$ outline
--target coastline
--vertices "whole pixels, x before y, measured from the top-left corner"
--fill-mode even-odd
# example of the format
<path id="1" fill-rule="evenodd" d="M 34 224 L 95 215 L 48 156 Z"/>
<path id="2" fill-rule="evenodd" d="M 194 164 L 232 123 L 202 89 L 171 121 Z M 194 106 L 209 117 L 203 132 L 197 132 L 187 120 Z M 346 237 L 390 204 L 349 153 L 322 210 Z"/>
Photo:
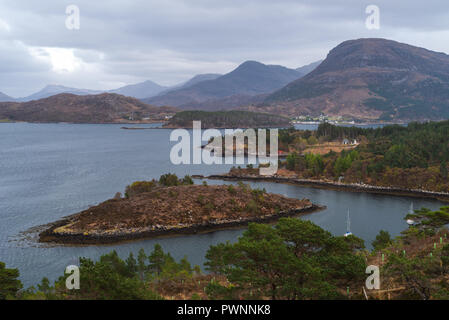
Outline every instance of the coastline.
<path id="1" fill-rule="evenodd" d="M 161 228 L 154 230 L 143 228 L 141 230 L 129 229 L 125 231 L 112 233 L 92 234 L 81 233 L 69 234 L 65 234 L 55 233 L 54 230 L 71 222 L 77 214 L 71 215 L 53 223 L 45 225 L 47 228 L 39 234 L 39 243 L 49 243 L 67 245 L 91 245 L 108 244 L 165 237 L 171 237 L 213 232 L 221 230 L 233 229 L 246 227 L 250 223 L 267 223 L 274 222 L 283 217 L 291 217 L 308 214 L 325 209 L 327 207 L 311 203 L 311 205 L 286 211 L 282 211 L 277 214 L 268 215 L 235 220 L 228 220 L 189 225 L 184 227 L 173 227 L 169 228 L 161 226 Z"/>
<path id="2" fill-rule="evenodd" d="M 281 129 L 286 129 L 289 127 L 285 126 L 234 126 L 210 126 L 208 125 L 204 126 L 202 125 L 201 129 L 255 129 L 253 128 L 262 129 L 270 129 L 274 128 Z M 182 129 L 191 130 L 194 128 L 191 126 L 186 126 L 188 127 L 183 126 L 165 125 L 162 126 L 154 129 Z"/>
<path id="3" fill-rule="evenodd" d="M 216 175 L 205 176 L 195 175 L 191 178 L 202 179 L 238 181 L 244 180 L 249 181 L 265 181 L 269 182 L 291 184 L 321 189 L 352 192 L 364 192 L 376 194 L 382 194 L 398 196 L 404 196 L 420 198 L 429 198 L 445 202 L 449 202 L 449 193 L 429 191 L 427 190 L 411 189 L 407 189 L 391 187 L 382 187 L 364 184 L 356 184 L 354 183 L 350 184 L 307 179 L 301 179 L 273 176 L 264 176 L 246 175 L 238 176 L 225 174 L 220 175 Z"/>

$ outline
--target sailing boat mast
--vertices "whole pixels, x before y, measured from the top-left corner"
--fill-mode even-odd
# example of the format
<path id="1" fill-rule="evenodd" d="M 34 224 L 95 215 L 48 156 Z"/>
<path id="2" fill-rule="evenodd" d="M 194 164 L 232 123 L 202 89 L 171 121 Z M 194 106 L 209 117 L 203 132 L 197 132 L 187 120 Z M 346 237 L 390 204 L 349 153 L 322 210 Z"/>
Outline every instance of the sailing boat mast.
<path id="1" fill-rule="evenodd" d="M 406 221 L 408 225 L 414 225 L 415 223 L 416 222 L 412 219 L 407 219 Z M 413 201 L 410 206 L 409 213 L 410 214 L 414 214 L 414 212 Z"/>
<path id="2" fill-rule="evenodd" d="M 347 231 L 349 234 L 350 230 L 350 219 L 349 210 L 348 208 L 347 219 Z"/>
<path id="3" fill-rule="evenodd" d="M 349 210 L 348 208 L 347 219 L 347 232 L 343 235 L 346 237 L 352 235 L 351 231 L 350 230 L 350 217 Z"/>

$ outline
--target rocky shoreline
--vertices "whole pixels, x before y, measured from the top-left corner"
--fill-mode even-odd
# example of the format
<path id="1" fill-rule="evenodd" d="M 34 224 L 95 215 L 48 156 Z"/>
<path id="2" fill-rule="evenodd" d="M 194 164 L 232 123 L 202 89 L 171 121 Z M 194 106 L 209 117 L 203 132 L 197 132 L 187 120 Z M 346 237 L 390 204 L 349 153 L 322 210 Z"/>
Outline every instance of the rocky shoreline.
<path id="1" fill-rule="evenodd" d="M 427 190 L 413 189 L 407 189 L 391 187 L 383 187 L 365 184 L 329 182 L 325 181 L 306 179 L 301 179 L 277 176 L 240 175 L 235 175 L 224 174 L 218 175 L 203 176 L 199 175 L 193 176 L 193 178 L 202 179 L 222 180 L 239 181 L 243 180 L 250 181 L 265 181 L 269 182 L 293 184 L 298 185 L 321 189 L 327 189 L 339 191 L 360 192 L 364 192 L 376 194 L 383 194 L 399 196 L 405 196 L 421 198 L 429 198 L 445 202 L 449 202 L 449 193 L 441 192 L 436 192 Z"/>
<path id="2" fill-rule="evenodd" d="M 54 242 L 64 244 L 80 244 L 84 245 L 95 244 L 109 244 L 113 243 L 162 237 L 169 236 L 175 236 L 214 232 L 220 230 L 244 227 L 253 222 L 258 223 L 265 223 L 274 222 L 283 217 L 291 217 L 314 212 L 325 209 L 325 206 L 313 204 L 301 208 L 297 208 L 271 215 L 235 220 L 224 220 L 205 223 L 174 227 L 157 226 L 154 230 L 148 228 L 120 230 L 116 232 L 92 233 L 59 233 L 54 230 L 71 222 L 75 214 L 64 219 L 48 225 L 49 228 L 39 234 L 39 242 Z"/>
<path id="3" fill-rule="evenodd" d="M 39 241 L 69 244 L 104 244 L 148 238 L 211 232 L 216 230 L 242 227 L 251 222 L 272 222 L 280 218 L 310 213 L 324 208 L 306 199 L 289 198 L 257 189 L 252 189 L 246 185 L 234 186 L 180 185 L 165 187 L 153 182 L 137 182 L 127 187 L 127 197 L 115 197 L 83 211 L 66 217 L 53 223 L 43 226 L 43 230 L 39 234 Z"/>

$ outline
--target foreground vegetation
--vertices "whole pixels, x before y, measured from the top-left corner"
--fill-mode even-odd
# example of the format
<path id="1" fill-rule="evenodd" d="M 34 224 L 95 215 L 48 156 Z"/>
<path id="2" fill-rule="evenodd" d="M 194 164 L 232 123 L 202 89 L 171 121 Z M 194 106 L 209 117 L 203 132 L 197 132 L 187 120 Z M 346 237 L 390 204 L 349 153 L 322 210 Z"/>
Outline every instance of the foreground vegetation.
<path id="1" fill-rule="evenodd" d="M 367 299 L 449 299 L 449 257 L 448 230 L 443 227 L 449 223 L 449 206 L 436 211 L 425 209 L 416 210 L 408 219 L 414 219 L 415 224 L 393 240 L 387 231 L 381 231 L 372 244 L 374 249 L 370 252 L 364 249 L 363 241 L 355 236 L 336 237 L 311 222 L 292 218 L 283 218 L 274 226 L 262 224 L 251 224 L 235 244 L 223 243 L 211 246 L 206 255 L 206 267 L 209 273 L 204 275 L 198 266 L 192 267 L 186 257 L 177 261 L 157 244 L 148 256 L 142 248 L 136 258 L 132 253 L 123 261 L 115 251 L 102 256 L 98 261 L 80 257 L 80 290 L 67 290 L 65 284 L 68 275 L 62 276 L 52 284 L 46 277 L 37 286 L 23 290 L 17 269 L 8 269 L 0 262 L 0 299 L 62 299 L 66 300 L 83 299 Z M 367 276 L 364 269 L 370 264 L 381 266 L 381 290 L 368 291 L 366 298 L 361 289 Z"/>

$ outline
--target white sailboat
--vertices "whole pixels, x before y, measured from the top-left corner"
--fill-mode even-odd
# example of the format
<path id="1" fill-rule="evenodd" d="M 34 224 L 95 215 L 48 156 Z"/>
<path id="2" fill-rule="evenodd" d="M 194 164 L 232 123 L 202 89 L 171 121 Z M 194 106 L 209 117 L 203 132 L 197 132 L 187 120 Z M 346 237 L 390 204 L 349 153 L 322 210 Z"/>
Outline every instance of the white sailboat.
<path id="1" fill-rule="evenodd" d="M 406 220 L 407 224 L 412 225 L 416 224 L 414 223 L 416 222 L 412 219 L 408 219 Z M 409 213 L 410 214 L 414 214 L 413 201 L 410 206 Z"/>
<path id="2" fill-rule="evenodd" d="M 346 237 L 347 237 L 353 234 L 352 233 L 350 230 L 350 219 L 349 210 L 348 208 L 347 219 L 347 232 L 343 235 Z"/>

